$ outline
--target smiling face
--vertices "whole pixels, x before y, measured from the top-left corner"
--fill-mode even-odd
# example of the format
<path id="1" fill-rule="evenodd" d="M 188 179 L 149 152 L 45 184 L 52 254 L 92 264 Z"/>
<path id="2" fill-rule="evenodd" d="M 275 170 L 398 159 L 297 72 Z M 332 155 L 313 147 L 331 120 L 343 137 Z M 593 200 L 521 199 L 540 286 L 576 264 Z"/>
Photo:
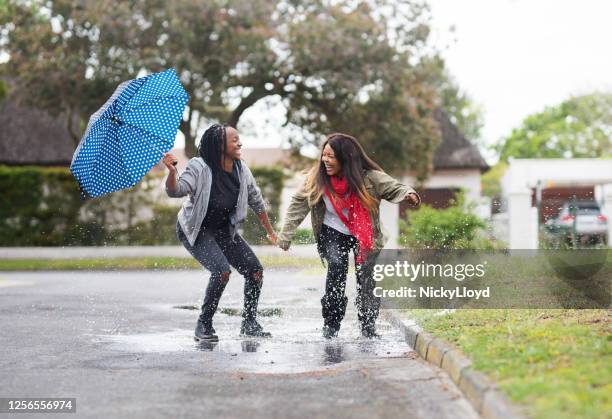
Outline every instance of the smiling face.
<path id="1" fill-rule="evenodd" d="M 242 144 L 240 140 L 238 132 L 235 128 L 231 127 L 226 127 L 226 142 L 225 153 L 226 157 L 235 160 L 239 160 L 241 157 L 241 150 Z"/>
<path id="2" fill-rule="evenodd" d="M 340 174 L 342 170 L 342 166 L 340 162 L 336 158 L 334 151 L 328 143 L 323 149 L 322 158 L 322 162 L 324 165 L 327 176 L 336 176 Z"/>

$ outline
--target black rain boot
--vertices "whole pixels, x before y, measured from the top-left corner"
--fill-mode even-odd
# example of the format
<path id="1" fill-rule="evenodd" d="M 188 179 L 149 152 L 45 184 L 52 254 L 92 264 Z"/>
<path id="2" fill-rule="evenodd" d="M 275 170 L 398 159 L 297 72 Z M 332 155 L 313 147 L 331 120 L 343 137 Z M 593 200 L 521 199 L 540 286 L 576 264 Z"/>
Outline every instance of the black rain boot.
<path id="1" fill-rule="evenodd" d="M 371 322 L 373 323 L 369 323 L 363 324 L 361 326 L 361 333 L 363 337 L 370 339 L 374 339 L 374 338 L 378 339 L 382 337 L 376 332 L 375 322 Z"/>
<path id="2" fill-rule="evenodd" d="M 340 329 L 341 323 L 344 317 L 348 300 L 347 296 L 343 296 L 340 300 L 330 298 L 326 295 L 321 299 L 322 309 L 322 315 L 324 320 L 323 333 L 323 338 L 329 339 L 337 336 Z"/>
<path id="3" fill-rule="evenodd" d="M 263 278 L 257 282 L 252 275 L 246 278 L 245 277 L 244 300 L 244 306 L 242 316 L 243 317 L 241 327 L 240 334 L 241 336 L 262 337 L 272 337 L 271 333 L 264 331 L 262 326 L 258 323 L 256 319 L 258 302 L 261 290 Z"/>
<path id="4" fill-rule="evenodd" d="M 376 320 L 378 316 L 381 302 L 380 298 L 373 295 L 374 283 L 371 273 L 371 265 L 366 266 L 361 266 L 357 273 L 358 278 L 356 304 L 358 319 L 360 323 L 362 336 L 368 338 L 380 338 L 380 335 L 376 333 Z"/>
<path id="5" fill-rule="evenodd" d="M 228 281 L 224 280 L 220 276 L 212 275 L 209 281 L 203 303 L 194 334 L 194 340 L 214 341 L 218 341 L 218 337 L 212 325 L 212 318 L 217 309 L 221 297 Z"/>
<path id="6" fill-rule="evenodd" d="M 367 308 L 363 305 L 358 303 L 357 306 L 358 310 L 358 319 L 360 323 L 361 327 L 361 333 L 363 337 L 370 338 L 380 338 L 380 335 L 376 333 L 376 320 L 378 316 L 378 307 L 374 301 L 374 308 L 370 304 Z"/>
<path id="7" fill-rule="evenodd" d="M 194 339 L 197 341 L 201 341 L 216 342 L 219 340 L 216 334 L 211 322 L 206 323 L 199 319 L 198 320 L 194 334 Z"/>

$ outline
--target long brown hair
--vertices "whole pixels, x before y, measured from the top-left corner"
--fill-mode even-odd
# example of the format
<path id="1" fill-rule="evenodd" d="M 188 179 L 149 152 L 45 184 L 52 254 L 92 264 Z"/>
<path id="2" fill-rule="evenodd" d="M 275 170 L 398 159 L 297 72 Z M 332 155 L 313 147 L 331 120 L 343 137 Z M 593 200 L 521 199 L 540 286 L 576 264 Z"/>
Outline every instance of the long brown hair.
<path id="1" fill-rule="evenodd" d="M 335 157 L 342 166 L 341 175 L 347 180 L 349 192 L 355 193 L 362 204 L 372 212 L 377 212 L 379 201 L 368 192 L 365 187 L 364 180 L 364 170 L 377 170 L 382 171 L 381 167 L 370 158 L 368 157 L 363 148 L 353 136 L 341 133 L 329 134 L 321 147 L 321 154 L 318 161 L 313 168 L 309 171 L 306 183 L 305 193 L 311 206 L 319 201 L 327 188 L 334 199 L 335 197 L 331 183 L 330 177 L 326 172 L 322 159 L 323 151 L 328 143 L 334 152 Z"/>

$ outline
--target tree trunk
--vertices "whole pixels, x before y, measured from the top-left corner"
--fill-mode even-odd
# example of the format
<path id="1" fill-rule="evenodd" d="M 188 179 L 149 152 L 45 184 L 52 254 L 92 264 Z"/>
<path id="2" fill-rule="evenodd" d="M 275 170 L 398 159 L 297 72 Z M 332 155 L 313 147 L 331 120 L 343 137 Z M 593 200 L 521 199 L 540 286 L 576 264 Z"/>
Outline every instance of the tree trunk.
<path id="1" fill-rule="evenodd" d="M 265 83 L 259 86 L 255 86 L 254 90 L 242 100 L 236 108 L 231 114 L 228 123 L 231 126 L 236 127 L 242 114 L 250 107 L 256 103 L 256 102 L 265 97 L 277 94 L 283 97 L 287 94 L 284 92 L 282 83 L 273 80 L 274 88 L 271 90 L 265 90 Z"/>
<path id="2" fill-rule="evenodd" d="M 194 142 L 194 137 L 191 132 L 190 125 L 190 121 L 181 121 L 181 131 L 184 135 L 185 139 L 185 154 L 187 158 L 194 157 L 197 153 L 197 149 Z"/>
<path id="3" fill-rule="evenodd" d="M 191 158 L 197 155 L 197 149 L 194 142 L 194 136 L 192 133 L 191 128 L 193 117 L 193 100 L 191 95 L 188 105 L 189 108 L 188 113 L 187 120 L 181 120 L 180 127 L 181 132 L 184 134 L 185 140 L 185 154 L 187 158 Z"/>
<path id="4" fill-rule="evenodd" d="M 66 113 L 66 127 L 71 138 L 73 142 L 75 148 L 77 147 L 81 139 L 79 134 L 80 134 L 74 127 L 74 122 L 75 116 L 73 112 L 72 108 L 69 108 Z"/>

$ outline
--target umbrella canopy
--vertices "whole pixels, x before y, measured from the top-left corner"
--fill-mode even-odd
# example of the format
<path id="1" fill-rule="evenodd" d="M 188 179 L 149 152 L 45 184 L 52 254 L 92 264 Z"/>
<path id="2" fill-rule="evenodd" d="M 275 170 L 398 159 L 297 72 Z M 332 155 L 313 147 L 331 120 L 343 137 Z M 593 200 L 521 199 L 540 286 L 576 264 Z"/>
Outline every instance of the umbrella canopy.
<path id="1" fill-rule="evenodd" d="M 74 153 L 70 169 L 80 186 L 82 197 L 93 198 L 133 186 L 173 147 L 176 134 L 189 96 L 179 81 L 174 68 L 120 84 L 104 105 L 90 118 L 86 131 Z"/>

